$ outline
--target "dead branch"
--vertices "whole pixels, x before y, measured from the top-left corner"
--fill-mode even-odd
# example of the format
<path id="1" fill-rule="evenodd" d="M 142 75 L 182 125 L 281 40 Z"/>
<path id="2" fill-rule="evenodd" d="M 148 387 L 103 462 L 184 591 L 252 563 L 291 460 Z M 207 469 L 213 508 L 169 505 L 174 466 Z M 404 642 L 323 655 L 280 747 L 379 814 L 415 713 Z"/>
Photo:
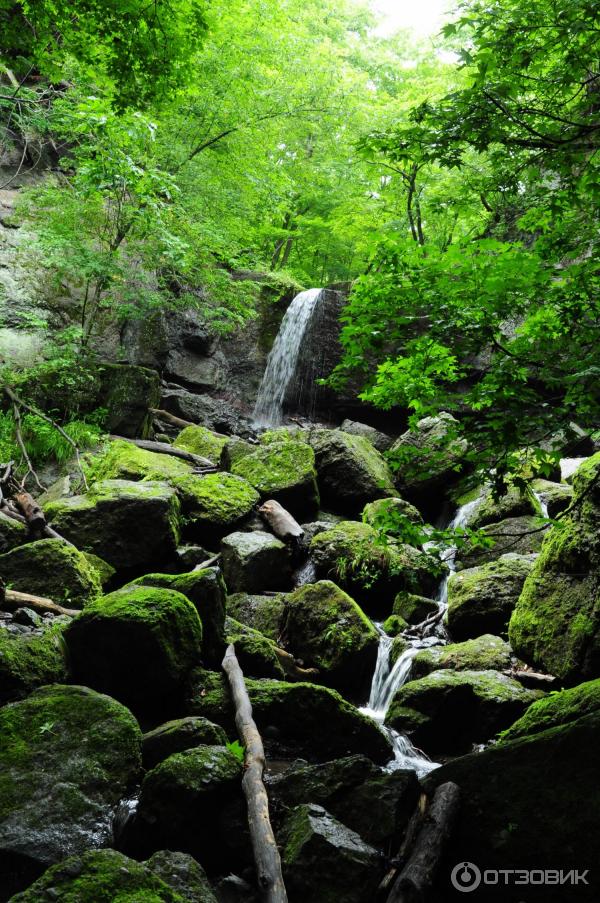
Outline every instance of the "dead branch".
<path id="1" fill-rule="evenodd" d="M 314 668 L 304 668 L 299 665 L 294 657 L 290 653 L 278 646 L 274 646 L 273 650 L 280 662 L 286 676 L 294 680 L 303 681 L 310 681 L 315 679 L 319 673 L 318 669 Z"/>
<path id="2" fill-rule="evenodd" d="M 161 409 L 149 408 L 151 414 L 175 426 L 183 428 L 190 426 L 195 425 L 193 422 L 178 417 L 165 410 Z"/>
<path id="3" fill-rule="evenodd" d="M 33 609 L 42 613 L 51 613 L 57 615 L 65 615 L 73 617 L 81 613 L 78 610 L 70 609 L 63 607 L 49 599 L 0 587 L 0 606 L 5 610 L 15 610 L 22 607 L 28 607 Z"/>
<path id="4" fill-rule="evenodd" d="M 199 571 L 212 566 L 221 558 L 221 553 L 219 553 L 199 564 L 194 567 L 192 571 Z"/>
<path id="5" fill-rule="evenodd" d="M 216 471 L 217 467 L 213 462 L 208 459 L 185 450 L 168 444 L 151 440 L 147 440 L 133 439 L 121 436 L 111 435 L 109 439 L 122 441 L 130 443 L 142 449 L 156 453 L 172 456 L 192 464 L 197 468 L 201 468 L 204 472 Z"/>

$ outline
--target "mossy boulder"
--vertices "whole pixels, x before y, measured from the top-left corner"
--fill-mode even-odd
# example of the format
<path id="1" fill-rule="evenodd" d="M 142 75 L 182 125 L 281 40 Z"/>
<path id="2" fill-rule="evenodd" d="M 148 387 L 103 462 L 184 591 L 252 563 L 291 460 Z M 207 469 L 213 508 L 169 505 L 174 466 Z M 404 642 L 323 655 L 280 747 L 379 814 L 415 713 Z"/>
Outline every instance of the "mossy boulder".
<path id="1" fill-rule="evenodd" d="M 148 852 L 171 846 L 195 856 L 201 864 L 217 870 L 220 863 L 226 865 L 227 827 L 221 816 L 223 809 L 234 800 L 242 804 L 242 762 L 224 745 L 201 745 L 169 756 L 146 775 L 143 781 L 134 831 L 139 849 Z"/>
<path id="2" fill-rule="evenodd" d="M 288 548 L 279 540 L 271 534 L 256 531 L 254 532 L 235 532 L 225 537 L 221 544 L 221 562 L 227 588 L 231 593 L 242 592 L 259 592 L 263 590 L 285 590 L 289 588 L 291 577 L 291 566 Z"/>
<path id="3" fill-rule="evenodd" d="M 227 597 L 227 612 L 235 619 L 245 625 L 258 631 L 278 643 L 281 634 L 286 595 L 282 593 L 267 596 L 258 594 L 236 593 Z"/>
<path id="4" fill-rule="evenodd" d="M 314 450 L 320 492 L 323 502 L 334 509 L 352 514 L 358 514 L 366 504 L 377 499 L 396 495 L 390 471 L 384 459 L 367 439 L 338 430 L 317 429 L 310 432 L 309 442 Z"/>
<path id="5" fill-rule="evenodd" d="M 535 557 L 508 553 L 496 560 L 479 567 L 463 570 L 451 576 L 448 582 L 448 600 L 447 625 L 453 639 L 458 641 L 475 638 L 485 633 L 506 637 L 510 618 L 524 585 L 526 579 L 533 569 L 535 561 Z"/>
<path id="6" fill-rule="evenodd" d="M 174 446 L 185 450 L 210 460 L 215 464 L 219 464 L 223 450 L 228 441 L 228 437 L 224 435 L 214 432 L 201 425 L 192 425 L 183 429 L 177 436 L 174 441 Z"/>
<path id="7" fill-rule="evenodd" d="M 74 679 L 103 692 L 107 692 L 139 712 L 155 711 L 175 702 L 191 669 L 200 662 L 202 651 L 202 625 L 195 607 L 185 596 L 173 590 L 132 586 L 110 594 L 89 605 L 66 629 L 65 634 Z"/>
<path id="8" fill-rule="evenodd" d="M 532 488 L 540 497 L 547 507 L 549 517 L 554 518 L 569 507 L 573 498 L 573 487 L 566 483 L 559 483 L 537 478 L 532 484 Z"/>
<path id="9" fill-rule="evenodd" d="M 399 497 L 379 499 L 366 505 L 362 512 L 362 520 L 366 523 L 376 528 L 390 521 L 393 522 L 395 517 L 399 520 L 406 519 L 412 523 L 418 525 L 423 525 L 423 518 L 417 508 L 410 503 Z"/>
<path id="10" fill-rule="evenodd" d="M 153 452 L 138 447 L 132 443 L 121 440 L 113 440 L 98 454 L 87 458 L 86 469 L 88 482 L 92 483 L 105 480 L 152 481 L 170 482 L 175 478 L 185 476 L 192 473 L 192 467 L 184 461 L 169 455 Z"/>
<path id="11" fill-rule="evenodd" d="M 401 590 L 426 593 L 434 591 L 441 578 L 444 567 L 440 562 L 410 546 L 390 542 L 382 545 L 375 530 L 367 524 L 353 521 L 343 521 L 316 536 L 310 544 L 310 552 L 319 577 L 332 579 L 351 595 L 360 599 L 362 604 L 387 606 L 388 613 L 395 595 Z"/>
<path id="12" fill-rule="evenodd" d="M 104 480 L 94 484 L 86 494 L 61 499 L 45 506 L 45 513 L 55 529 L 78 548 L 98 555 L 119 571 L 137 570 L 170 560 L 174 555 L 180 536 L 180 505 L 175 489 L 165 482 L 146 481 Z"/>
<path id="13" fill-rule="evenodd" d="M 516 681 L 495 671 L 465 671 L 439 670 L 419 679 L 411 680 L 398 690 L 388 710 L 385 721 L 387 725 L 403 733 L 407 733 L 418 747 L 431 754 L 458 754 L 468 751 L 472 744 L 489 741 L 501 730 L 505 729 L 524 713 L 527 707 L 539 697 L 539 692 L 525 689 Z"/>
<path id="14" fill-rule="evenodd" d="M 386 764 L 393 756 L 390 742 L 373 720 L 364 715 L 335 691 L 325 687 L 303 682 L 291 683 L 274 680 L 248 680 L 246 683 L 256 722 L 272 750 L 304 756 L 312 761 L 324 761 L 360 752 L 379 764 Z M 232 703 L 225 678 L 218 673 L 197 671 L 188 703 L 189 714 L 201 715 L 224 726 L 231 736 L 235 736 Z"/>
<path id="15" fill-rule="evenodd" d="M 258 631 L 228 617 L 226 622 L 227 634 L 227 642 L 234 644 L 237 658 L 245 675 L 256 678 L 269 678 L 282 679 L 286 676 L 276 651 L 276 644 Z"/>
<path id="16" fill-rule="evenodd" d="M 225 651 L 225 630 L 226 588 L 220 569 L 212 567 L 181 574 L 150 574 L 135 579 L 133 586 L 148 586 L 170 589 L 187 597 L 193 604 L 199 614 L 202 625 L 202 660 L 209 667 L 219 668 Z"/>
<path id="17" fill-rule="evenodd" d="M 15 590 L 52 598 L 55 602 L 74 608 L 81 608 L 87 602 L 99 596 L 102 591 L 100 575 L 82 552 L 62 540 L 54 539 L 42 539 L 18 547 L 0 557 L 0 575 L 7 586 Z"/>
<path id="18" fill-rule="evenodd" d="M 391 645 L 389 658 L 391 667 L 393 667 L 401 656 L 411 648 L 410 642 L 401 635 L 398 635 L 394 637 Z"/>
<path id="19" fill-rule="evenodd" d="M 214 893 L 205 872 L 196 860 L 188 854 L 166 850 L 161 850 L 154 854 L 144 864 L 187 903 L 218 903 L 217 898 Z"/>
<path id="20" fill-rule="evenodd" d="M 34 691 L 26 700 L 4 706 L 0 712 L 0 885 L 4 890 L 14 878 L 14 890 L 22 889 L 46 867 L 68 856 L 113 843 L 112 819 L 118 801 L 140 776 L 142 733 L 133 715 L 115 700 L 84 687 L 52 685 Z"/>
<path id="21" fill-rule="evenodd" d="M 386 434 L 369 425 L 359 422 L 346 419 L 341 423 L 340 430 L 349 434 L 366 438 L 378 451 L 383 452 L 389 449 L 394 444 L 394 439 Z"/>
<path id="22" fill-rule="evenodd" d="M 494 543 L 489 547 L 467 545 L 459 550 L 457 557 L 457 562 L 461 568 L 472 568 L 496 560 L 503 555 L 509 553 L 521 555 L 537 554 L 540 550 L 544 539 L 545 532 L 549 529 L 538 516 L 522 516 L 507 519 L 485 526 L 482 530 Z"/>
<path id="23" fill-rule="evenodd" d="M 0 512 L 0 555 L 10 551 L 16 547 L 27 542 L 29 536 L 29 532 L 26 526 Z"/>
<path id="24" fill-rule="evenodd" d="M 397 615 L 390 615 L 382 624 L 383 629 L 388 636 L 395 637 L 399 635 L 410 626 L 403 618 Z"/>
<path id="25" fill-rule="evenodd" d="M 600 490 L 598 480 L 600 469 L 600 454 L 595 454 L 579 468 L 574 479 L 574 505 L 571 513 L 564 518 L 560 528 L 554 528 L 545 540 L 542 551 L 524 585 L 510 622 L 509 633 L 511 644 L 517 654 L 527 662 L 555 675 L 570 684 L 600 676 L 600 606 L 598 602 L 598 592 L 600 569 Z"/>
<path id="26" fill-rule="evenodd" d="M 289 814 L 281 830 L 279 839 L 282 850 L 283 877 L 292 903 L 338 903 L 342 900 L 346 903 L 372 903 L 385 868 L 385 860 L 381 854 L 362 840 L 360 836 L 333 817 L 323 807 L 313 804 L 305 804 L 295 807 Z"/>
<path id="27" fill-rule="evenodd" d="M 393 614 L 397 615 L 403 619 L 409 624 L 415 625 L 420 623 L 439 610 L 439 605 L 435 600 L 406 591 L 402 591 L 396 595 L 393 605 Z"/>
<path id="28" fill-rule="evenodd" d="M 189 533 L 212 548 L 216 547 L 220 538 L 242 523 L 252 512 L 259 500 L 259 495 L 249 482 L 238 476 L 223 471 L 211 474 L 202 475 L 191 475 L 176 479 L 175 484 L 180 495 Z"/>
<path id="29" fill-rule="evenodd" d="M 307 443 L 290 438 L 285 438 L 259 445 L 252 453 L 237 459 L 232 466 L 232 473 L 244 478 L 259 492 L 262 499 L 272 499 L 277 501 L 298 518 L 309 516 L 317 511 L 319 506 L 319 493 L 317 489 L 314 452 Z"/>
<path id="30" fill-rule="evenodd" d="M 324 580 L 298 588 L 287 597 L 283 622 L 283 632 L 286 648 L 307 667 L 317 668 L 322 682 L 351 696 L 366 692 L 371 680 L 377 656 L 378 646 L 378 635 L 373 625 L 355 601 L 331 581 Z"/>
<path id="31" fill-rule="evenodd" d="M 397 845 L 417 802 L 419 789 L 415 772 L 400 769 L 389 772 L 377 767 L 365 756 L 356 755 L 317 765 L 298 765 L 270 779 L 267 786 L 274 816 L 279 822 L 286 810 L 301 804 L 311 803 L 323 806 L 336 818 L 359 835 L 365 841 L 380 849 Z"/>
<path id="32" fill-rule="evenodd" d="M 430 647 L 420 651 L 413 657 L 411 672 L 412 679 L 423 677 L 436 670 L 449 669 L 459 671 L 470 670 L 474 671 L 501 670 L 509 669 L 511 665 L 511 647 L 499 637 L 487 634 L 475 639 L 471 639 L 461 643 Z"/>
<path id="33" fill-rule="evenodd" d="M 0 628 L 0 704 L 23 697 L 37 687 L 47 684 L 65 682 L 67 675 L 66 647 L 62 637 L 63 625 L 51 626 L 45 625 L 41 630 L 29 633 L 16 633 Z"/>
<path id="34" fill-rule="evenodd" d="M 491 490 L 487 490 L 482 496 L 469 521 L 469 527 L 476 529 L 511 518 L 541 515 L 541 509 L 540 504 L 531 491 L 521 491 L 512 485 L 503 496 L 495 499 Z"/>
<path id="35" fill-rule="evenodd" d="M 501 742 L 505 743 L 519 738 L 528 737 L 558 726 L 569 724 L 586 715 L 600 712 L 600 678 L 592 681 L 585 682 L 575 687 L 551 693 L 546 697 L 535 702 L 528 708 L 524 715 L 501 735 Z"/>
<path id="36" fill-rule="evenodd" d="M 194 717 L 190 716 L 169 721 L 143 735 L 143 764 L 146 769 L 151 769 L 168 757 L 173 754 L 202 745 L 226 745 L 227 739 L 225 732 L 221 727 L 202 717 Z"/>
<path id="37" fill-rule="evenodd" d="M 238 436 L 232 436 L 228 438 L 221 455 L 221 466 L 226 470 L 231 470 L 232 466 L 243 457 L 253 453 L 256 449 L 256 444 L 249 442 Z"/>

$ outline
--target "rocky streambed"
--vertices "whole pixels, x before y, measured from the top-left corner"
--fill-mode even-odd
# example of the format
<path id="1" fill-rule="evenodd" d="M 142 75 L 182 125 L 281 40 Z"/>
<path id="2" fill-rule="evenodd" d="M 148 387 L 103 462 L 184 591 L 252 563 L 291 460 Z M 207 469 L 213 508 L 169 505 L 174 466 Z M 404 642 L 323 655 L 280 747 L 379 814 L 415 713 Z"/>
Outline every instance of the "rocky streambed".
<path id="1" fill-rule="evenodd" d="M 174 446 L 215 462 L 215 472 L 199 473 L 192 463 L 120 440 L 108 441 L 85 461 L 88 489 L 75 469 L 39 498 L 49 522 L 64 539 L 30 539 L 24 526 L 0 515 L 0 575 L 9 588 L 50 598 L 79 613 L 55 618 L 24 608 L 0 614 L 0 892 L 4 900 L 252 901 L 258 898 L 241 781 L 243 767 L 228 687 L 220 666 L 227 643 L 234 643 L 267 752 L 270 806 L 291 903 L 372 903 L 399 850 L 420 795 L 451 779 L 461 786 L 461 811 L 435 892 L 439 901 L 463 898 L 448 881 L 453 865 L 466 859 L 482 868 L 592 868 L 598 827 L 597 748 L 600 725 L 600 630 L 597 600 L 600 455 L 584 460 L 571 481 L 535 481 L 533 493 L 510 492 L 498 502 L 484 486 L 470 499 L 450 501 L 450 487 L 463 449 L 455 447 L 443 461 L 434 453 L 442 419 L 425 421 L 397 442 L 415 447 L 422 463 L 416 476 L 393 475 L 381 450 L 392 442 L 366 427 L 331 430 L 315 426 L 269 430 L 253 441 L 189 425 L 174 438 Z M 377 525 L 393 510 L 416 525 L 454 506 L 454 524 L 483 528 L 490 545 L 440 550 L 380 539 Z M 303 526 L 302 540 L 291 545 L 275 537 L 256 509 L 269 498 L 282 504 Z M 472 899 L 521 900 L 504 885 Z M 540 900 L 566 900 L 565 887 L 543 887 Z M 598 899 L 592 885 L 577 887 L 578 901 Z M 542 519 L 567 510 L 558 527 Z"/>

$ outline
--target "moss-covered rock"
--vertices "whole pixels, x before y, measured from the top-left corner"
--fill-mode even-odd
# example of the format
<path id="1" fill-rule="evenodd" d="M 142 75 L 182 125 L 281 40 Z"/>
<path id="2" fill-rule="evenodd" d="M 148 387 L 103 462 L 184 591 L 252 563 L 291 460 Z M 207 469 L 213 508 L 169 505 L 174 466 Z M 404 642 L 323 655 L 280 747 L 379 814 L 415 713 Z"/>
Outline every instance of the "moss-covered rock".
<path id="1" fill-rule="evenodd" d="M 395 636 L 391 645 L 389 658 L 391 667 L 393 667 L 401 656 L 411 647 L 410 642 L 401 635 Z"/>
<path id="2" fill-rule="evenodd" d="M 113 440 L 105 446 L 99 454 L 89 457 L 85 467 L 89 483 L 107 480 L 118 480 L 139 481 L 144 480 L 170 482 L 175 478 L 185 476 L 192 473 L 192 467 L 184 461 L 169 455 L 152 452 L 138 447 L 132 443 L 121 440 Z"/>
<path id="3" fill-rule="evenodd" d="M 241 593 L 235 593 L 227 597 L 227 612 L 235 619 L 245 625 L 259 631 L 266 636 L 276 642 L 280 640 L 286 595 L 282 593 L 266 596 L 257 594 Z"/>
<path id="4" fill-rule="evenodd" d="M 172 590 L 131 586 L 110 594 L 89 605 L 67 628 L 65 633 L 74 679 L 102 692 L 106 692 L 138 711 L 155 711 L 175 701 L 189 672 L 201 659 L 202 627 L 196 608 L 185 596 Z"/>
<path id="5" fill-rule="evenodd" d="M 486 491 L 481 498 L 469 521 L 469 527 L 476 529 L 511 518 L 541 515 L 541 509 L 540 504 L 531 491 L 521 491 L 512 485 L 504 495 L 496 499 L 491 490 Z"/>
<path id="6" fill-rule="evenodd" d="M 227 642 L 234 644 L 237 658 L 245 675 L 256 678 L 267 678 L 284 679 L 285 674 L 276 651 L 276 644 L 258 631 L 228 617 L 226 622 L 227 636 Z"/>
<path id="7" fill-rule="evenodd" d="M 141 768 L 141 730 L 131 713 L 116 701 L 84 687 L 52 685 L 34 691 L 26 700 L 4 706 L 0 711 L 0 879 L 3 889 L 11 885 L 4 882 L 14 877 L 14 890 L 22 889 L 47 866 L 73 854 L 112 844 L 112 821 L 115 805 L 139 776 Z"/>
<path id="8" fill-rule="evenodd" d="M 396 595 L 393 605 L 393 614 L 397 615 L 403 619 L 409 624 L 418 624 L 425 620 L 428 616 L 436 613 L 439 609 L 439 605 L 435 600 L 406 591 L 402 591 Z"/>
<path id="9" fill-rule="evenodd" d="M 20 546 L 5 554 L 0 556 L 0 575 L 7 586 L 15 590 L 52 598 L 54 602 L 75 608 L 81 608 L 87 602 L 99 596 L 102 590 L 99 574 L 82 552 L 62 540 L 52 539 L 43 539 Z"/>
<path id="10" fill-rule="evenodd" d="M 205 718 L 188 716 L 167 722 L 143 735 L 143 764 L 146 769 L 151 769 L 172 754 L 203 745 L 226 745 L 227 737 L 223 729 Z"/>
<path id="11" fill-rule="evenodd" d="M 547 508 L 549 517 L 554 518 L 560 513 L 567 509 L 571 503 L 573 498 L 573 487 L 566 483 L 558 483 L 541 479 L 537 479 L 532 484 L 532 488 L 539 496 L 545 504 Z"/>
<path id="12" fill-rule="evenodd" d="M 491 547 L 472 546 L 468 544 L 458 552 L 457 559 L 460 567 L 467 568 L 475 567 L 497 559 L 504 554 L 511 553 L 521 555 L 530 555 L 540 551 L 547 528 L 538 516 L 522 516 L 506 519 L 496 523 L 490 524 L 483 528 L 483 532 L 493 540 Z"/>
<path id="13" fill-rule="evenodd" d="M 277 501 L 299 518 L 313 514 L 319 509 L 319 493 L 317 489 L 314 452 L 307 443 L 288 438 L 259 445 L 252 453 L 239 458 L 232 466 L 232 472 L 246 479 L 260 494 L 262 499 L 273 499 Z"/>
<path id="14" fill-rule="evenodd" d="M 401 617 L 397 615 L 390 615 L 383 623 L 382 628 L 389 636 L 396 637 L 409 627 L 409 624 Z"/>
<path id="15" fill-rule="evenodd" d="M 63 625 L 52 627 L 45 625 L 43 629 L 34 633 L 18 634 L 0 628 L 0 704 L 23 697 L 37 687 L 47 684 L 65 682 L 67 675 L 66 647 L 62 637 Z"/>
<path id="16" fill-rule="evenodd" d="M 366 438 L 378 451 L 383 452 L 389 449 L 394 444 L 394 439 L 386 434 L 369 425 L 359 422 L 346 419 L 341 423 L 340 430 L 349 434 Z"/>
<path id="17" fill-rule="evenodd" d="M 511 647 L 499 637 L 487 634 L 461 643 L 432 647 L 419 651 L 413 659 L 411 673 L 413 679 L 423 677 L 437 670 L 448 669 L 460 671 L 466 670 L 479 671 L 510 669 L 511 663 Z"/>
<path id="18" fill-rule="evenodd" d="M 147 436 L 151 426 L 150 408 L 156 408 L 160 401 L 160 381 L 158 373 L 154 370 L 140 366 L 129 364 L 113 364 L 104 362 L 99 374 L 98 397 L 93 407 L 104 407 L 107 411 L 105 426 L 108 432 L 134 437 Z"/>
<path id="19" fill-rule="evenodd" d="M 62 499 L 48 504 L 44 510 L 55 529 L 79 548 L 98 555 L 119 571 L 143 568 L 167 561 L 173 556 L 179 540 L 180 505 L 175 489 L 164 482 L 144 481 L 104 480 L 94 484 L 86 494 Z"/>
<path id="20" fill-rule="evenodd" d="M 226 470 L 231 470 L 232 466 L 243 457 L 253 453 L 256 449 L 256 444 L 249 442 L 238 436 L 230 436 L 227 440 L 221 454 L 221 466 Z"/>
<path id="21" fill-rule="evenodd" d="M 174 446 L 185 450 L 210 460 L 215 464 L 219 464 L 223 450 L 228 441 L 228 437 L 224 435 L 214 432 L 201 425 L 192 425 L 185 428 L 179 433 L 174 441 Z"/>
<path id="22" fill-rule="evenodd" d="M 523 714 L 526 708 L 540 696 L 539 692 L 525 689 L 516 681 L 495 671 L 465 671 L 439 670 L 419 679 L 408 681 L 395 695 L 385 719 L 387 725 L 409 735 L 415 744 L 429 753 L 458 754 L 469 750 L 471 744 L 489 741 Z"/>
<path id="23" fill-rule="evenodd" d="M 479 567 L 467 569 L 451 575 L 448 584 L 448 601 L 447 626 L 454 640 L 463 640 L 475 638 L 485 633 L 506 637 L 510 618 L 522 590 L 523 586 L 535 563 L 534 557 L 507 553 L 496 560 Z"/>
<path id="24" fill-rule="evenodd" d="M 312 804 L 296 806 L 288 816 L 280 833 L 283 872 L 284 880 L 292 901 L 307 903 L 339 903 L 340 899 L 347 903 L 372 903 L 385 868 L 383 857 L 375 849 L 364 842 L 361 837 L 331 816 L 323 807 Z"/>
<path id="25" fill-rule="evenodd" d="M 27 542 L 29 534 L 27 527 L 14 519 L 7 516 L 0 511 L 0 554 L 8 552 L 18 546 Z"/>
<path id="26" fill-rule="evenodd" d="M 352 696 L 367 690 L 374 670 L 378 647 L 378 635 L 372 623 L 353 599 L 332 582 L 326 580 L 300 587 L 287 597 L 284 614 L 283 627 L 286 648 L 307 667 L 318 668 L 320 681 Z"/>
<path id="27" fill-rule="evenodd" d="M 501 735 L 501 742 L 506 742 L 525 737 L 529 737 L 557 726 L 569 724 L 582 717 L 600 710 L 600 678 L 592 681 L 585 682 L 575 687 L 551 693 L 546 697 L 535 702 L 528 708 L 524 715 Z"/>
<path id="28" fill-rule="evenodd" d="M 183 509 L 191 534 L 213 548 L 221 537 L 232 530 L 251 514 L 259 500 L 259 495 L 249 482 L 238 476 L 224 472 L 203 475 L 190 475 L 176 479 L 174 483 L 182 499 Z"/>
<path id="29" fill-rule="evenodd" d="M 374 722 L 345 700 L 335 690 L 308 683 L 289 683 L 273 680 L 246 680 L 255 720 L 264 737 L 274 750 L 305 756 L 312 761 L 323 761 L 360 752 L 379 764 L 385 764 L 394 756 L 387 738 Z M 235 736 L 232 704 L 225 678 L 218 673 L 198 671 L 195 676 L 188 704 L 190 714 L 201 715 L 224 726 L 231 736 Z"/>
<path id="30" fill-rule="evenodd" d="M 398 497 L 379 499 L 366 505 L 362 512 L 362 520 L 372 526 L 376 528 L 395 518 L 401 519 L 405 518 L 414 524 L 423 525 L 423 518 L 419 511 L 411 503 L 399 498 Z"/>
<path id="31" fill-rule="evenodd" d="M 226 587 L 219 568 L 206 568 L 182 574 L 149 574 L 136 579 L 132 585 L 139 586 L 150 586 L 171 589 L 186 596 L 194 605 L 202 623 L 202 659 L 207 666 L 219 668 L 225 651 L 225 631 Z"/>
<path id="32" fill-rule="evenodd" d="M 188 854 L 166 850 L 161 850 L 156 853 L 144 864 L 187 903 L 218 903 L 217 898 L 214 893 L 205 872 L 196 860 Z"/>
<path id="33" fill-rule="evenodd" d="M 393 481 L 388 467 L 382 456 L 365 437 L 351 435 L 340 430 L 317 429 L 310 432 L 309 442 L 314 450 L 320 490 L 323 502 L 335 509 L 357 515 L 366 504 L 377 499 L 395 495 Z"/>
<path id="34" fill-rule="evenodd" d="M 221 546 L 221 562 L 227 587 L 231 593 L 242 592 L 259 592 L 263 590 L 285 590 L 289 588 L 291 577 L 291 566 L 288 548 L 271 534 L 255 531 L 257 532 L 234 532 L 223 539 Z"/>
<path id="35" fill-rule="evenodd" d="M 367 524 L 351 521 L 344 521 L 317 535 L 311 542 L 310 551 L 319 577 L 332 579 L 353 596 L 360 598 L 362 604 L 389 606 L 400 589 L 426 593 L 434 590 L 441 577 L 444 566 L 432 557 L 410 546 L 389 542 L 385 545 L 381 543 L 375 530 Z"/>

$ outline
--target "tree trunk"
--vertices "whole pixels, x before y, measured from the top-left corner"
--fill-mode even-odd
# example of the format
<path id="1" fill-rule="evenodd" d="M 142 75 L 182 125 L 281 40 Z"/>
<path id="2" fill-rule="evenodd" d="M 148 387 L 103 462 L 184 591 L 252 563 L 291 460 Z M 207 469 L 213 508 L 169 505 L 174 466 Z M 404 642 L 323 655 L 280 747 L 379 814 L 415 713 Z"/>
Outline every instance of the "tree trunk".
<path id="1" fill-rule="evenodd" d="M 242 785 L 247 801 L 249 826 L 259 886 L 262 898 L 266 903 L 287 903 L 287 896 L 282 875 L 280 857 L 269 817 L 268 799 L 263 780 L 265 757 L 263 743 L 252 715 L 252 709 L 246 688 L 243 674 L 236 656 L 234 645 L 228 645 L 222 666 L 229 680 L 235 711 L 236 726 L 241 739 L 245 746 L 245 769 Z"/>

